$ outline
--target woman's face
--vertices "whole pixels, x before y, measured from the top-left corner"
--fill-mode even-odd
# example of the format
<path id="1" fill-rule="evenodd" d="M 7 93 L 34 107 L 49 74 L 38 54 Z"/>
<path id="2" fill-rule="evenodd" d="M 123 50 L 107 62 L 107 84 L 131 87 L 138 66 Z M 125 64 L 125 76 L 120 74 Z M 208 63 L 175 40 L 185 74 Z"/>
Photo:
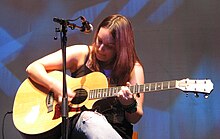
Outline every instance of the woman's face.
<path id="1" fill-rule="evenodd" d="M 115 43 L 113 38 L 109 30 L 109 29 L 104 28 L 100 28 L 100 29 L 97 36 L 96 41 L 96 55 L 97 59 L 101 61 L 106 63 L 110 63 L 111 61 L 115 56 Z"/>

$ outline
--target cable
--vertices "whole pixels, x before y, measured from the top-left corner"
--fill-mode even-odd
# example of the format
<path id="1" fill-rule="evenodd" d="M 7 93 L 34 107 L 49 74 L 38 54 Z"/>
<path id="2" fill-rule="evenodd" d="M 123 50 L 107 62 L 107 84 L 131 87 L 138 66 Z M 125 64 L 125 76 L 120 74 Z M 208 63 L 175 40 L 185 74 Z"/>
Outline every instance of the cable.
<path id="1" fill-rule="evenodd" d="M 80 16 L 74 19 L 67 19 L 67 21 L 75 21 L 79 19 L 80 17 L 82 19 L 84 17 Z"/>
<path id="2" fill-rule="evenodd" d="M 5 119 L 8 114 L 12 114 L 14 112 L 10 111 L 8 112 L 6 112 L 3 118 L 2 129 L 2 139 L 4 139 L 4 125 Z"/>

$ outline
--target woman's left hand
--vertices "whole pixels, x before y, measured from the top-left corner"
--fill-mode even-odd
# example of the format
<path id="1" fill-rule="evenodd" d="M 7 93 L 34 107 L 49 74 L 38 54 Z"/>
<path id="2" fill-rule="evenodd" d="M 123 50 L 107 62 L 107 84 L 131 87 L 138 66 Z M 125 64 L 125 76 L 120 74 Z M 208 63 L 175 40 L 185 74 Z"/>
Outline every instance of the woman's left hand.
<path id="1" fill-rule="evenodd" d="M 117 96 L 119 100 L 122 105 L 129 105 L 133 103 L 134 103 L 135 99 L 133 94 L 131 92 L 129 88 L 130 85 L 132 85 L 128 82 L 127 81 L 127 86 L 122 86 L 120 91 L 118 92 Z"/>

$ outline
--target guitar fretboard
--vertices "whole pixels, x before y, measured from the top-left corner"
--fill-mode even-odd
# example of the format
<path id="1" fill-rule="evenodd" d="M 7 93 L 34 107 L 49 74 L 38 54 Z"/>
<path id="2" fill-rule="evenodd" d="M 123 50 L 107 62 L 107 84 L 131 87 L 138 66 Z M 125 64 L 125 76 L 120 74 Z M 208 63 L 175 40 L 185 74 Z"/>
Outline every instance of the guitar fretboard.
<path id="1" fill-rule="evenodd" d="M 162 82 L 148 83 L 141 85 L 139 85 L 129 86 L 130 91 L 134 94 L 143 92 L 147 93 L 148 92 L 158 91 L 171 89 L 175 89 L 177 81 L 175 80 L 171 81 L 166 81 Z M 119 91 L 120 91 L 121 87 L 122 86 L 118 86 L 116 87 L 112 87 L 108 88 L 98 89 L 90 90 L 89 93 L 89 99 L 96 99 L 110 97 L 116 96 Z"/>

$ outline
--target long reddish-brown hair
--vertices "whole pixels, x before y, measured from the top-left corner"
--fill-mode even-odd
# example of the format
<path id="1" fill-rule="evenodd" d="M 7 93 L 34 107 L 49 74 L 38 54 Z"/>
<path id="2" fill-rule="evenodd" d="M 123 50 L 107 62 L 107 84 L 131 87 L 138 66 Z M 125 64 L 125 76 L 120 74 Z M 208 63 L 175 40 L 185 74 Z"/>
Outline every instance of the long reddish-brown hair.
<path id="1" fill-rule="evenodd" d="M 113 62 L 113 67 L 111 75 L 111 78 L 115 81 L 117 81 L 117 85 L 125 85 L 127 81 L 128 82 L 130 78 L 130 74 L 136 62 L 141 63 L 137 55 L 135 48 L 134 40 L 134 36 L 131 24 L 129 20 L 125 17 L 121 15 L 117 14 L 113 15 L 111 15 L 105 18 L 99 25 L 94 36 L 93 42 L 93 46 L 94 46 L 97 38 L 98 33 L 101 27 L 109 29 L 115 42 L 115 48 L 116 54 Z M 100 71 L 100 66 L 98 61 L 95 55 L 95 51 L 93 49 L 92 54 L 92 68 L 97 71 Z"/>

